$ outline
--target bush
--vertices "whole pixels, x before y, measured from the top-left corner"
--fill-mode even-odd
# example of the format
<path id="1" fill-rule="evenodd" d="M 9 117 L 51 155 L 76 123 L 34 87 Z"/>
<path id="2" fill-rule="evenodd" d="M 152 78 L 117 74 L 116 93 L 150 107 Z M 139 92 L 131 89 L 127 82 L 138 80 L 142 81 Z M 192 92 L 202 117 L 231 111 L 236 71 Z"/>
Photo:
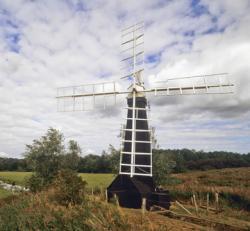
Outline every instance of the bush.
<path id="1" fill-rule="evenodd" d="M 45 185 L 44 181 L 42 180 L 44 179 L 35 174 L 32 174 L 30 178 L 29 177 L 26 183 L 26 185 L 30 190 L 32 192 L 36 192 L 41 191 L 41 190 Z"/>
<path id="2" fill-rule="evenodd" d="M 51 194 L 50 197 L 59 204 L 67 206 L 70 204 L 81 204 L 84 200 L 84 194 L 86 183 L 87 182 L 83 181 L 81 177 L 77 175 L 75 171 L 67 169 L 68 170 L 63 170 L 59 171 L 59 172 L 51 186 L 50 189 Z"/>

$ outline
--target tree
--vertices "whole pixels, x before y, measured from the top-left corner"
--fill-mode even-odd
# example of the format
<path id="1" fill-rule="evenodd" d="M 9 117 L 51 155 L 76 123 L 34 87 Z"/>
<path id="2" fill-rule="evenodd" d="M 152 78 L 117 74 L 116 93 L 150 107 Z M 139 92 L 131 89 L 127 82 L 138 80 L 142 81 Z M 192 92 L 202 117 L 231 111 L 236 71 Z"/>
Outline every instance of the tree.
<path id="1" fill-rule="evenodd" d="M 176 173 L 177 171 L 178 173 L 182 172 L 185 172 L 187 170 L 185 166 L 185 162 L 182 154 L 181 153 L 180 149 L 179 151 L 175 156 L 176 165 L 174 169 Z"/>
<path id="2" fill-rule="evenodd" d="M 36 182 L 40 178 L 41 187 L 51 183 L 54 177 L 57 173 L 61 166 L 62 156 L 65 151 L 63 143 L 63 134 L 57 130 L 53 128 L 49 128 L 45 136 L 43 136 L 38 140 L 34 140 L 32 145 L 26 145 L 26 149 L 25 156 L 26 159 L 30 165 L 36 176 Z"/>
<path id="3" fill-rule="evenodd" d="M 76 170 L 78 169 L 78 165 L 80 160 L 81 149 L 79 145 L 78 145 L 76 141 L 72 140 L 70 140 L 69 143 L 69 150 L 65 156 L 64 155 L 64 159 L 63 163 L 64 167 L 69 169 Z"/>
<path id="4" fill-rule="evenodd" d="M 120 150 L 116 150 L 110 143 L 108 150 L 108 153 L 110 161 L 111 169 L 112 173 L 118 174 L 119 172 L 119 166 L 120 154 Z"/>
<path id="5" fill-rule="evenodd" d="M 76 141 L 70 140 L 69 145 L 69 150 L 66 154 L 65 148 L 63 143 L 64 139 L 63 134 L 57 130 L 53 128 L 49 128 L 46 134 L 39 139 L 33 141 L 33 144 L 26 146 L 25 158 L 31 167 L 34 173 L 27 183 L 32 192 L 38 191 L 52 183 L 59 170 L 68 169 L 77 170 L 79 158 L 79 154 L 82 152 L 79 146 Z"/>
<path id="6" fill-rule="evenodd" d="M 155 182 L 158 186 L 166 184 L 169 178 L 170 178 L 170 174 L 175 166 L 176 165 L 175 161 L 171 160 L 168 155 L 165 154 L 167 153 L 160 153 L 156 151 L 153 155 L 153 177 Z"/>

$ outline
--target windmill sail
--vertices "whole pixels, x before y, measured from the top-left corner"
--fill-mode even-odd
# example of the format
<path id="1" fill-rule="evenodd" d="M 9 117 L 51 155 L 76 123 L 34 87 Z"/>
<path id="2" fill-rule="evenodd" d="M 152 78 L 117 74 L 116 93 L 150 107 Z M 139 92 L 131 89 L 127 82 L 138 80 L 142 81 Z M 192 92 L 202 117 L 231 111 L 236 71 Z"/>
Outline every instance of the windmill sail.
<path id="1" fill-rule="evenodd" d="M 121 40 L 122 38 L 122 44 L 121 42 L 122 49 L 121 54 L 122 58 L 121 61 L 122 79 L 128 78 L 133 79 L 131 78 L 136 78 L 136 82 L 141 83 L 142 83 L 142 79 L 140 79 L 140 74 L 137 73 L 144 71 L 144 24 L 145 23 L 141 22 L 122 30 Z"/>
<path id="2" fill-rule="evenodd" d="M 216 74 L 204 75 L 195 76 L 191 76 L 179 78 L 172 78 L 165 81 L 157 82 L 155 87 L 150 89 L 146 89 L 145 92 L 149 92 L 153 93 L 157 96 L 161 96 L 182 95 L 188 95 L 211 94 L 228 94 L 233 93 L 233 85 L 230 81 L 226 73 L 220 73 Z"/>
<path id="3" fill-rule="evenodd" d="M 121 91 L 118 83 L 114 82 L 104 82 L 102 83 L 88 84 L 76 86 L 57 88 L 57 111 L 85 111 L 92 110 L 96 108 L 100 108 L 104 109 L 117 104 L 118 99 L 118 95 L 127 94 L 129 91 Z"/>

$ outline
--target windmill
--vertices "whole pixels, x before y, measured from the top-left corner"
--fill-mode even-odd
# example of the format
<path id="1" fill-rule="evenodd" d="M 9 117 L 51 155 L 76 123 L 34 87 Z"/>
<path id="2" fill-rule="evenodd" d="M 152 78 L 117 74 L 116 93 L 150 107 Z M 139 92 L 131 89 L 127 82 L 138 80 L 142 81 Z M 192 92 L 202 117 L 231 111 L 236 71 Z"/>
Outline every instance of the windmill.
<path id="1" fill-rule="evenodd" d="M 145 87 L 143 78 L 144 52 L 144 24 L 141 22 L 122 30 L 122 61 L 121 59 L 123 74 L 121 79 L 130 81 L 130 86 L 125 90 L 120 90 L 117 82 L 108 82 L 82 85 L 78 86 L 58 88 L 57 94 L 58 106 L 58 111 L 66 111 L 89 110 L 100 106 L 105 108 L 117 103 L 117 96 L 123 95 L 127 95 L 127 109 L 126 123 L 122 126 L 121 133 L 121 145 L 119 171 L 118 175 L 107 189 L 109 201 L 112 197 L 117 196 L 121 206 L 131 208 L 140 208 L 142 204 L 142 198 L 146 198 L 147 208 L 149 208 L 153 205 L 159 205 L 168 209 L 170 205 L 169 195 L 167 191 L 157 191 L 153 180 L 152 163 L 152 153 L 153 131 L 149 124 L 148 114 L 149 110 L 147 95 L 151 93 L 155 96 L 196 95 L 201 94 L 224 94 L 231 93 L 233 85 L 228 79 L 226 73 L 207 75 L 193 76 L 189 76 L 181 78 L 169 78 L 167 81 L 159 82 L 160 86 L 149 88 Z"/>

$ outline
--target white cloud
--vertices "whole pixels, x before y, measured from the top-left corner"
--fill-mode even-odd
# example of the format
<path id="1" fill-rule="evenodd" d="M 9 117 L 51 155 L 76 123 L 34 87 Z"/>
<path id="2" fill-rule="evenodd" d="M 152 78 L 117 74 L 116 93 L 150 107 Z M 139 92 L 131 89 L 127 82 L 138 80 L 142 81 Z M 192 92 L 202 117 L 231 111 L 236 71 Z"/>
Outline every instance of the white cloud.
<path id="1" fill-rule="evenodd" d="M 146 24 L 145 49 L 147 55 L 159 55 L 160 61 L 154 65 L 148 63 L 145 68 L 145 78 L 149 79 L 148 84 L 157 79 L 165 79 L 170 76 L 183 76 L 204 73 L 229 72 L 236 85 L 235 94 L 226 97 L 214 96 L 152 99 L 152 108 L 153 124 L 157 129 L 159 143 L 166 148 L 184 147 L 211 150 L 220 149 L 244 152 L 250 152 L 249 139 L 250 98 L 249 89 L 250 32 L 248 28 L 250 22 L 249 11 L 249 1 L 211 1 L 203 0 L 199 2 L 207 8 L 208 13 L 199 13 L 199 8 L 196 16 L 189 0 L 163 2 L 159 1 L 30 1 L 23 0 L 14 1 L 1 0 L 0 5 L 0 20 L 5 23 L 0 23 L 0 89 L 1 93 L 0 104 L 0 151 L 9 153 L 13 156 L 18 156 L 25 151 L 25 145 L 44 134 L 50 125 L 59 129 L 66 135 L 79 142 L 83 150 L 90 150 L 98 153 L 107 148 L 109 143 L 119 146 L 118 135 L 122 117 L 120 112 L 116 110 L 86 113 L 57 113 L 55 97 L 57 87 L 118 79 L 120 71 L 119 52 L 120 28 L 143 18 Z M 15 46 L 19 53 L 12 52 L 10 45 Z M 6 39 L 7 35 L 19 41 L 14 42 Z M 208 128 L 205 124 L 212 124 Z"/>
<path id="2" fill-rule="evenodd" d="M 4 158 L 8 158 L 10 156 L 8 154 L 4 152 L 0 152 L 0 159 L 1 157 Z"/>

